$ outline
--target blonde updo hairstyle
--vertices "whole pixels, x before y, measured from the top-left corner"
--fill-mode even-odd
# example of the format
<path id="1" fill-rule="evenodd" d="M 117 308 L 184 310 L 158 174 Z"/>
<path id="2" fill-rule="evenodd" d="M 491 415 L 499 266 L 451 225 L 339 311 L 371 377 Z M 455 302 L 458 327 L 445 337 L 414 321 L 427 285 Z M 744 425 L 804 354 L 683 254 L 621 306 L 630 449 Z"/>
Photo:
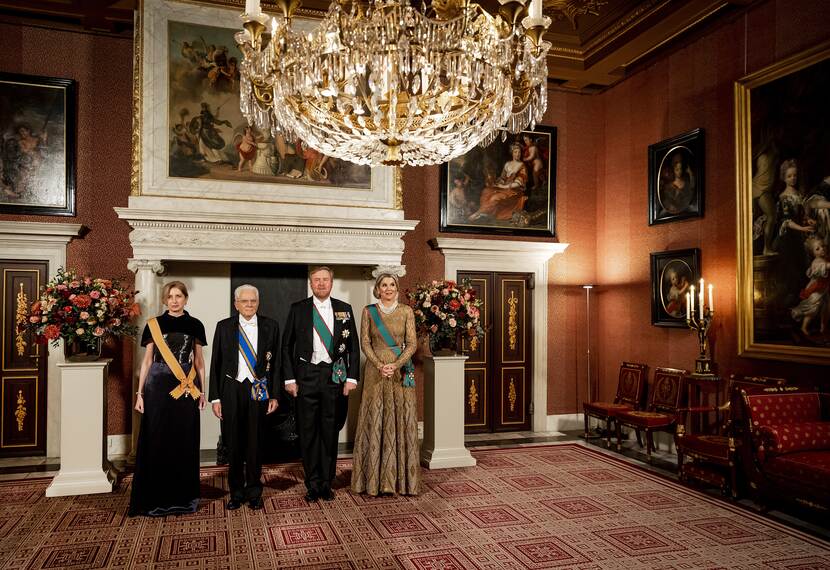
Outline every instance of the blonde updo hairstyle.
<path id="1" fill-rule="evenodd" d="M 381 273 L 377 278 L 374 285 L 373 290 L 373 295 L 376 299 L 380 299 L 380 286 L 383 280 L 387 278 L 391 278 L 395 283 L 399 293 L 400 289 L 398 276 L 394 274 L 390 273 Z"/>

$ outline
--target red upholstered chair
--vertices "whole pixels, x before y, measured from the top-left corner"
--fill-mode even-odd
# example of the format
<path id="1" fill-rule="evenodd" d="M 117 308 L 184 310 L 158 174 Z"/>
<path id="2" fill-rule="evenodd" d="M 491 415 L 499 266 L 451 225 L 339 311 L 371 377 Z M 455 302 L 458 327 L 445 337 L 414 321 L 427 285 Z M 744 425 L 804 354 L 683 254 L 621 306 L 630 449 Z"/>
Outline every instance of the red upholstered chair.
<path id="1" fill-rule="evenodd" d="M 724 405 L 700 406 L 681 408 L 675 438 L 679 477 L 685 484 L 695 480 L 719 487 L 724 495 L 730 494 L 735 499 L 738 494 L 739 451 L 742 444 L 741 438 L 736 436 L 736 430 L 732 418 L 730 401 L 736 391 L 745 390 L 752 392 L 768 386 L 784 386 L 787 380 L 781 378 L 731 375 L 726 393 L 728 399 Z M 696 427 L 705 423 L 697 420 L 701 417 L 706 418 L 712 414 L 715 415 L 714 431 L 699 431 Z"/>
<path id="2" fill-rule="evenodd" d="M 633 428 L 636 432 L 638 442 L 642 448 L 640 432 L 646 431 L 647 459 L 651 462 L 651 453 L 654 447 L 653 436 L 653 431 L 674 431 L 677 420 L 679 409 L 683 404 L 685 393 L 683 378 L 689 373 L 685 370 L 659 367 L 655 368 L 654 377 L 650 391 L 649 403 L 646 411 L 634 410 L 621 412 L 616 415 L 616 423 L 617 449 L 620 450 L 622 438 L 621 427 L 626 426 Z"/>
<path id="3" fill-rule="evenodd" d="M 623 362 L 620 368 L 616 395 L 613 402 L 587 402 L 583 403 L 585 431 L 584 436 L 588 438 L 590 427 L 590 416 L 605 422 L 606 447 L 610 447 L 611 423 L 619 412 L 624 411 L 639 410 L 642 404 L 648 367 L 644 364 Z"/>

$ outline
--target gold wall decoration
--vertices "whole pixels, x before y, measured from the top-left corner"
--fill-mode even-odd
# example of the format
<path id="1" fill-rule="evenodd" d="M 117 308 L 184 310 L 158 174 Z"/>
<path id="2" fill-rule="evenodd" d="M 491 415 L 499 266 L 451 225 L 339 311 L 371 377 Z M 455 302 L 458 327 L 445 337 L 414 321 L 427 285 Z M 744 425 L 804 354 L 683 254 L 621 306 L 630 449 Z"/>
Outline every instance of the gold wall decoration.
<path id="1" fill-rule="evenodd" d="M 27 344 L 25 337 L 25 326 L 27 322 L 28 308 L 28 302 L 23 283 L 21 281 L 19 291 L 16 298 L 16 322 L 17 326 L 16 339 L 16 347 L 18 356 L 24 356 Z"/>
<path id="2" fill-rule="evenodd" d="M 514 379 L 511 377 L 508 389 L 508 393 L 509 409 L 512 414 L 515 410 L 515 407 L 517 399 L 517 392 L 515 384 Z"/>
<path id="3" fill-rule="evenodd" d="M 17 403 L 17 409 L 16 407 L 15 415 L 17 422 L 18 431 L 23 432 L 24 420 L 27 414 L 26 401 L 23 395 L 22 390 L 18 390 Z"/>
<path id="4" fill-rule="evenodd" d="M 469 339 L 470 345 L 470 350 L 474 352 L 477 350 L 478 343 L 479 341 L 478 337 L 473 337 Z"/>
<path id="5" fill-rule="evenodd" d="M 477 406 L 478 398 L 478 393 L 475 385 L 475 381 L 471 380 L 468 398 L 468 401 L 470 409 L 470 414 L 475 415 Z"/>
<path id="6" fill-rule="evenodd" d="M 819 276 L 827 265 L 827 244 L 824 240 L 829 232 L 827 197 L 830 193 L 830 182 L 824 158 L 830 151 L 823 127 L 830 118 L 824 85 L 830 73 L 830 42 L 825 42 L 744 77 L 735 83 L 737 196 L 737 326 L 739 355 L 743 357 L 830 364 L 830 335 L 826 329 L 826 315 L 816 311 L 812 300 L 821 293 Z M 783 240 L 778 229 L 790 224 L 810 224 L 811 232 L 790 231 Z M 791 101 L 783 101 L 780 93 L 800 93 Z M 781 179 L 782 166 L 790 177 L 790 182 Z"/>
<path id="7" fill-rule="evenodd" d="M 607 0 L 544 0 L 543 5 L 543 12 L 551 17 L 554 21 L 558 20 L 567 19 L 572 26 L 573 30 L 577 30 L 577 21 L 579 16 L 590 15 L 599 16 L 599 9 L 603 6 L 608 3 Z"/>
<path id="8" fill-rule="evenodd" d="M 518 330 L 517 313 L 517 306 L 519 299 L 515 296 L 515 292 L 511 290 L 511 295 L 508 301 L 509 306 L 508 323 L 508 335 L 510 350 L 515 352 L 517 345 L 517 334 Z"/>

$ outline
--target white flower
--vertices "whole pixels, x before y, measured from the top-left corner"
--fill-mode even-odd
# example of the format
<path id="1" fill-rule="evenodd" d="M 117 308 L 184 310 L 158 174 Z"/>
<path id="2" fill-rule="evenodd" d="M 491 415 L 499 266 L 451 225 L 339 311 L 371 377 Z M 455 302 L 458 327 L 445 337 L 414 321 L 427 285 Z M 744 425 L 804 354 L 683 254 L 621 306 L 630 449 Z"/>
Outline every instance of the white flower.
<path id="1" fill-rule="evenodd" d="M 338 351 L 341 353 L 345 351 L 345 344 L 340 344 L 338 348 Z"/>
<path id="2" fill-rule="evenodd" d="M 425 308 L 429 308 L 431 305 L 432 304 L 428 301 L 426 301 L 421 305 Z"/>
<path id="3" fill-rule="evenodd" d="M 342 336 L 345 338 L 348 338 L 350 334 L 350 332 L 348 329 L 344 329 L 342 332 Z"/>

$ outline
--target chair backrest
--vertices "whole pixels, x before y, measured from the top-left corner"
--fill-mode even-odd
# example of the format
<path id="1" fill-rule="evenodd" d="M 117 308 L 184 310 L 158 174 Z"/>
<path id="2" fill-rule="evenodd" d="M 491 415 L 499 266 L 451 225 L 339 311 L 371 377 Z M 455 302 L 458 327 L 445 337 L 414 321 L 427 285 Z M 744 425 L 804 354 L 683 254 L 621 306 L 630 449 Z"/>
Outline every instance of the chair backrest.
<path id="1" fill-rule="evenodd" d="M 775 393 L 765 393 L 745 394 L 747 414 L 752 428 L 757 428 L 763 425 L 774 425 L 790 423 L 815 422 L 821 421 L 822 417 L 820 394 L 816 392 L 779 392 Z"/>
<path id="2" fill-rule="evenodd" d="M 648 366 L 644 364 L 627 362 L 623 362 L 620 369 L 616 396 L 614 402 L 628 404 L 639 410 L 643 400 Z"/>
<path id="3" fill-rule="evenodd" d="M 676 413 L 681 406 L 686 392 L 683 388 L 684 384 L 683 379 L 688 373 L 686 370 L 662 367 L 656 367 L 654 371 L 654 377 L 651 385 L 648 410 L 657 412 Z"/>

